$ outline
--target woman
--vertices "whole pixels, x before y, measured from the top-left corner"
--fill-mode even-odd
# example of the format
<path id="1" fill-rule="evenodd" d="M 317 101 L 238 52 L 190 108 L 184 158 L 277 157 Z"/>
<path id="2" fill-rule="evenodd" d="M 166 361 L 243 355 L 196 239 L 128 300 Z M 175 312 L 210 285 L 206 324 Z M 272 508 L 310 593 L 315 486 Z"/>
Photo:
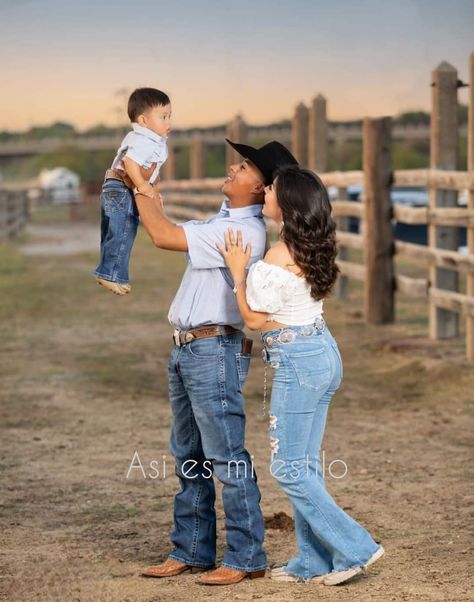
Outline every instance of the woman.
<path id="1" fill-rule="evenodd" d="M 342 379 L 343 367 L 337 344 L 322 317 L 324 297 L 329 293 L 337 277 L 335 227 L 327 191 L 317 175 L 297 165 L 278 170 L 273 184 L 265 189 L 264 215 L 274 220 L 280 227 L 279 241 L 267 251 L 265 258 L 251 265 L 246 278 L 245 269 L 251 254 L 250 243 L 243 250 L 242 235 L 238 230 L 236 242 L 231 228 L 225 237 L 226 248 L 216 243 L 232 275 L 239 309 L 246 324 L 252 330 L 261 329 L 264 362 L 274 368 L 269 427 L 272 456 L 272 473 L 290 499 L 293 507 L 298 554 L 285 565 L 271 570 L 271 578 L 280 581 L 312 581 L 332 585 L 347 581 L 383 555 L 383 547 L 377 544 L 366 530 L 340 508 L 326 490 L 320 460 L 320 452 L 329 404 Z"/>

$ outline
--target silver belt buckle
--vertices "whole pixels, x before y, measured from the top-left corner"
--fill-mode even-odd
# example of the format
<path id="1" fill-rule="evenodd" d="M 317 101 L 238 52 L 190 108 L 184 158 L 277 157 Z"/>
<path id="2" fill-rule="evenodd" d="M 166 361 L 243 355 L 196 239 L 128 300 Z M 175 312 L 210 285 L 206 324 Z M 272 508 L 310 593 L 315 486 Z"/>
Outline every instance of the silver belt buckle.
<path id="1" fill-rule="evenodd" d="M 185 344 L 193 340 L 195 337 L 192 333 L 188 332 L 178 331 L 180 330 L 175 329 L 173 333 L 173 338 L 176 345 L 180 346 Z"/>

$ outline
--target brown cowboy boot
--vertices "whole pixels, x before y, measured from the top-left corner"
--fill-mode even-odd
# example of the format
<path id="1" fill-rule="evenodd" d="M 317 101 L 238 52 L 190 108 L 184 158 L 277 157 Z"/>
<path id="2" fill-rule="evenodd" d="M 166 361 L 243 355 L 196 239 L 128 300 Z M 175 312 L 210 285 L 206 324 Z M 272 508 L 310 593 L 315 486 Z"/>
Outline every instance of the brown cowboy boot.
<path id="1" fill-rule="evenodd" d="M 142 576 L 159 578 L 175 576 L 189 570 L 192 573 L 197 573 L 205 571 L 209 569 L 187 565 L 172 558 L 169 558 L 160 565 L 147 567 L 141 574 Z"/>
<path id="2" fill-rule="evenodd" d="M 228 585 L 237 583 L 248 577 L 252 579 L 260 578 L 265 576 L 266 569 L 261 569 L 256 571 L 248 572 L 238 570 L 224 566 L 220 566 L 215 570 L 198 578 L 195 582 L 207 585 Z"/>

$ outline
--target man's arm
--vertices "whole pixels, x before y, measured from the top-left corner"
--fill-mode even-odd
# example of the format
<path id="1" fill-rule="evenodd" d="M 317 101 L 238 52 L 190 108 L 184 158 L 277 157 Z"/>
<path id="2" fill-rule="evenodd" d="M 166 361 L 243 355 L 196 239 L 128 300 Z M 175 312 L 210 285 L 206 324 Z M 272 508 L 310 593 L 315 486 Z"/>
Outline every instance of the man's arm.
<path id="1" fill-rule="evenodd" d="M 190 261 L 194 269 L 203 269 L 226 268 L 226 263 L 222 255 L 216 246 L 217 242 L 224 243 L 226 230 L 230 227 L 238 227 L 243 228 L 245 232 L 246 242 L 251 242 L 252 246 L 252 262 L 262 257 L 265 240 L 265 231 L 264 227 L 259 225 L 258 220 L 239 221 L 234 218 L 222 218 L 220 219 L 215 219 L 209 222 L 202 223 L 184 222 L 183 228 L 187 241 Z"/>
<path id="2" fill-rule="evenodd" d="M 151 198 L 140 194 L 136 194 L 135 199 L 142 223 L 145 229 L 156 246 L 162 249 L 180 251 L 188 251 L 188 244 L 183 228 L 175 224 L 165 216 L 157 198 Z"/>

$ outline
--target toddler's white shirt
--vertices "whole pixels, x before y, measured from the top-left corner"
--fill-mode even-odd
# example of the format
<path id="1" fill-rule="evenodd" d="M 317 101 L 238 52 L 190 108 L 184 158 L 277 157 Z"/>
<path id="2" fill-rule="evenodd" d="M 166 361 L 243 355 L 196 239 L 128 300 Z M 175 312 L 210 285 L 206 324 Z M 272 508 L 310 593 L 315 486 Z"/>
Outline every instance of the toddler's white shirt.
<path id="1" fill-rule="evenodd" d="M 129 132 L 123 139 L 111 166 L 112 168 L 124 170 L 123 157 L 126 156 L 130 158 L 138 164 L 146 169 L 150 168 L 153 163 L 157 164 L 149 180 L 150 184 L 153 184 L 157 177 L 160 169 L 162 165 L 168 157 L 167 138 L 157 134 L 150 129 L 133 122 L 132 125 L 133 131 Z"/>

